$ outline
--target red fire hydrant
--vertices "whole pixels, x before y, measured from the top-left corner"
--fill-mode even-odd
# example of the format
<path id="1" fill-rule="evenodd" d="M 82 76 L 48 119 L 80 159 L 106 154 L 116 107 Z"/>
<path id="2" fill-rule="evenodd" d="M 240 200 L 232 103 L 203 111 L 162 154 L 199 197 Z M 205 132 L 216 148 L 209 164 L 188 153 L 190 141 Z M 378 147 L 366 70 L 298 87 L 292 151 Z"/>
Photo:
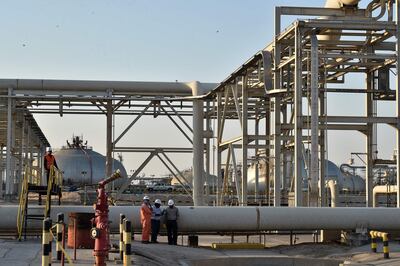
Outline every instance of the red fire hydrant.
<path id="1" fill-rule="evenodd" d="M 95 257 L 95 265 L 102 266 L 106 265 L 105 261 L 108 256 L 109 248 L 109 224 L 108 215 L 109 211 L 108 200 L 108 196 L 105 190 L 105 185 L 121 177 L 119 169 L 112 176 L 100 182 L 97 191 L 98 193 L 97 202 L 94 206 L 95 212 L 95 217 L 93 221 L 93 226 L 94 226 L 91 230 L 91 235 L 95 240 L 95 245 L 93 253 Z"/>

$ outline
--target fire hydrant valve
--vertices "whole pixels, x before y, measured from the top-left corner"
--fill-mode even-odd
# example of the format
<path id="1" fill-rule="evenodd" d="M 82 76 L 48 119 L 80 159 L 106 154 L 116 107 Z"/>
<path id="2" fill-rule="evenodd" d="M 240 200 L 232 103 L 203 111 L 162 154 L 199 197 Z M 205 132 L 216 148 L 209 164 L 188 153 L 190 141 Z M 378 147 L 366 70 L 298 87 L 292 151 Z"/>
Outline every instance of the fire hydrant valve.
<path id="1" fill-rule="evenodd" d="M 95 211 L 95 217 L 93 221 L 93 226 L 96 226 L 91 229 L 91 235 L 95 240 L 95 245 L 93 253 L 95 257 L 95 265 L 100 266 L 104 266 L 107 264 L 105 263 L 110 248 L 109 237 L 109 221 L 108 217 L 109 209 L 108 200 L 108 196 L 105 190 L 105 185 L 121 177 L 119 170 L 110 177 L 100 182 L 97 191 L 98 195 L 96 204 L 94 205 Z"/>

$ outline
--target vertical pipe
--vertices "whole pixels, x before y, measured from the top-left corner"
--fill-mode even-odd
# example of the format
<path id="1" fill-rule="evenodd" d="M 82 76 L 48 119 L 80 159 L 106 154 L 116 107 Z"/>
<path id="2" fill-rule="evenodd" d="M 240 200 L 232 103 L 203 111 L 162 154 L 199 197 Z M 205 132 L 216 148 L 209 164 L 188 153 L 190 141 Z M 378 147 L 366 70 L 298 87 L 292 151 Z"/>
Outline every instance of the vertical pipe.
<path id="1" fill-rule="evenodd" d="M 318 143 L 318 127 L 319 121 L 318 116 L 319 112 L 318 107 L 318 66 L 319 62 L 318 57 L 318 41 L 316 35 L 312 35 L 311 38 L 311 102 L 311 164 L 310 170 L 311 182 L 310 186 L 311 190 L 310 200 L 310 206 L 315 207 L 319 205 L 318 202 L 319 202 L 318 198 L 319 194 L 318 188 L 319 174 L 319 163 L 318 156 L 319 158 Z"/>
<path id="2" fill-rule="evenodd" d="M 6 193 L 6 198 L 11 197 L 12 172 L 12 165 L 11 167 L 12 160 L 12 156 L 11 151 L 12 147 L 12 122 L 13 124 L 12 113 L 13 101 L 11 97 L 12 95 L 12 90 L 10 87 L 8 90 L 8 95 L 7 116 L 7 136 L 6 163 L 6 188 L 5 195 Z"/>
<path id="3" fill-rule="evenodd" d="M 207 133 L 206 140 L 206 150 L 205 157 L 206 155 L 205 162 L 206 169 L 205 178 L 205 202 L 207 206 L 209 201 L 210 185 L 210 134 L 211 130 L 210 121 L 210 116 L 209 112 L 211 111 L 210 108 L 210 101 L 206 101 L 206 129 Z"/>
<path id="4" fill-rule="evenodd" d="M 77 257 L 77 224 L 76 217 L 73 218 L 73 222 L 74 238 L 74 248 L 73 246 L 74 250 L 73 252 L 74 256 L 74 261 L 76 261 Z"/>
<path id="5" fill-rule="evenodd" d="M 366 180 L 366 207 L 372 207 L 373 201 L 373 191 L 372 193 L 373 187 L 373 123 L 367 123 L 366 142 L 366 152 L 367 156 L 366 161 L 366 174 L 365 172 Z M 373 117 L 373 95 L 370 93 L 366 93 L 365 95 L 366 117 Z M 372 89 L 373 75 L 371 72 L 367 72 L 366 79 L 366 89 L 371 92 Z"/>
<path id="6" fill-rule="evenodd" d="M 193 196 L 194 206 L 201 206 L 204 204 L 203 197 L 203 187 L 204 183 L 203 179 L 204 171 L 204 151 L 203 132 L 204 128 L 203 121 L 204 116 L 203 103 L 205 101 L 196 98 L 193 102 Z M 199 95 L 199 83 L 195 82 L 193 86 L 194 95 L 196 96 Z"/>
<path id="7" fill-rule="evenodd" d="M 113 149 L 112 144 L 112 123 L 113 109 L 112 100 L 108 100 L 107 103 L 106 107 L 107 111 L 106 116 L 106 174 L 105 172 L 106 177 L 108 177 L 112 175 L 112 163 L 113 165 L 112 152 Z"/>
<path id="8" fill-rule="evenodd" d="M 295 71 L 294 94 L 294 105 L 295 117 L 294 128 L 294 162 L 295 170 L 294 168 L 295 188 L 295 201 L 294 205 L 297 207 L 302 206 L 302 166 L 301 162 L 303 161 L 302 154 L 303 145 L 302 144 L 302 83 L 302 67 L 301 44 L 301 34 L 299 26 L 297 24 L 295 31 Z"/>
<path id="9" fill-rule="evenodd" d="M 222 175 L 222 157 L 221 155 L 222 151 L 220 146 L 221 140 L 219 134 L 222 125 L 221 121 L 222 117 L 222 107 L 221 103 L 222 99 L 222 94 L 221 92 L 217 92 L 217 126 L 216 133 L 217 141 L 216 139 L 217 164 L 216 168 L 217 170 L 217 174 L 216 195 L 216 205 L 219 206 L 221 205 L 220 198 L 221 191 Z"/>
<path id="10" fill-rule="evenodd" d="M 247 76 L 243 76 L 245 77 L 242 77 L 242 181 L 242 193 L 241 204 L 242 206 L 246 206 L 248 202 L 247 191 L 248 169 L 247 163 L 248 153 L 247 144 L 248 146 L 248 103 L 247 80 Z"/>

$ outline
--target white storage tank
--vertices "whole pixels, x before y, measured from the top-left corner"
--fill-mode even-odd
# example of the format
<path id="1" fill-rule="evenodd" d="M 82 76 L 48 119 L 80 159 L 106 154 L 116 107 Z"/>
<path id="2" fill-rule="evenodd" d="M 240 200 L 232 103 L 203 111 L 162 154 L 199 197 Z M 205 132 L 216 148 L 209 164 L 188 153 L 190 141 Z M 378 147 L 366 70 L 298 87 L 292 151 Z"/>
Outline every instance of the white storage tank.
<path id="1" fill-rule="evenodd" d="M 98 184 L 102 180 L 106 178 L 105 173 L 106 158 L 101 154 L 93 150 L 92 147 L 87 146 L 87 140 L 84 145 L 82 138 L 74 136 L 71 144 L 67 140 L 67 146 L 62 147 L 60 150 L 53 152 L 59 168 L 62 171 L 65 185 L 72 185 L 80 187 L 84 185 Z M 127 173 L 124 167 L 120 161 L 113 159 L 113 171 L 119 169 L 123 178 L 115 181 L 114 186 L 117 187 L 121 185 L 127 177 Z"/>

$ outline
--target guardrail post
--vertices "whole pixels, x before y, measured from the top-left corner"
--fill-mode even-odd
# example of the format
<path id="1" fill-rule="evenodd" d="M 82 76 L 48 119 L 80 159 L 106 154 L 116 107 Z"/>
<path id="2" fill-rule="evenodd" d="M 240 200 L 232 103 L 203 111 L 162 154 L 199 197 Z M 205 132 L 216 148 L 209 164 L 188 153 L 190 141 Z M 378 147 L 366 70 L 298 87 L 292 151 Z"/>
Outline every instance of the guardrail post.
<path id="1" fill-rule="evenodd" d="M 120 259 L 123 260 L 124 256 L 123 258 L 124 252 L 123 253 L 124 248 L 124 240 L 123 236 L 124 232 L 124 222 L 125 216 L 124 214 L 120 214 L 120 223 L 119 228 L 120 236 L 119 245 Z"/>
<path id="2" fill-rule="evenodd" d="M 62 257 L 62 248 L 61 250 L 62 244 L 63 234 L 63 230 L 64 214 L 62 213 L 58 213 L 57 216 L 56 235 L 56 242 L 57 240 L 56 246 L 57 260 L 60 261 Z"/>
<path id="3" fill-rule="evenodd" d="M 382 236 L 383 243 L 383 247 L 384 259 L 389 259 L 389 244 L 388 233 L 383 233 Z"/>
<path id="4" fill-rule="evenodd" d="M 123 236 L 124 240 L 124 250 L 123 265 L 126 266 L 130 266 L 131 264 L 131 229 L 132 231 L 131 225 L 131 221 L 127 219 L 124 219 L 124 232 Z"/>
<path id="5" fill-rule="evenodd" d="M 371 251 L 375 253 L 377 252 L 377 243 L 375 233 L 374 231 L 370 231 L 371 243 Z"/>
<path id="6" fill-rule="evenodd" d="M 50 231 L 51 225 L 52 224 L 50 219 L 48 218 L 47 218 L 43 220 L 42 239 L 42 266 L 47 266 L 51 265 L 51 235 Z"/>

